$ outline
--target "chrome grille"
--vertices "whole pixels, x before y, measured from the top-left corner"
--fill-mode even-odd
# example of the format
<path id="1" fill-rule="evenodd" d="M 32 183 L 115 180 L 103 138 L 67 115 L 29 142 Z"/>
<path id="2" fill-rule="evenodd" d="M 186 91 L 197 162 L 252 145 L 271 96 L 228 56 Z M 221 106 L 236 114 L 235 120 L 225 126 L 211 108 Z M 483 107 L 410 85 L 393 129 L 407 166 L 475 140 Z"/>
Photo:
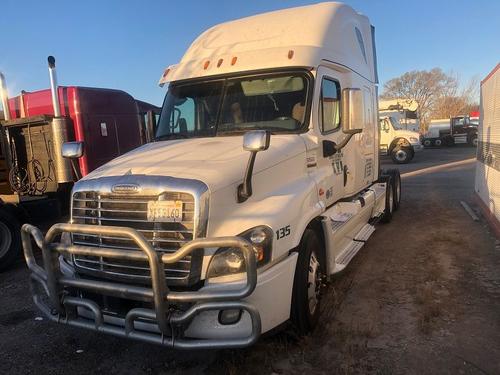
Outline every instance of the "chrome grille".
<path id="1" fill-rule="evenodd" d="M 195 236 L 195 200 L 192 194 L 179 192 L 167 192 L 157 195 L 151 195 L 135 196 L 111 193 L 85 192 L 74 192 L 72 210 L 72 223 L 85 224 L 130 227 L 139 231 L 150 243 L 155 250 L 161 253 L 169 253 L 174 252 L 184 244 L 192 240 Z M 88 272 L 98 276 L 111 277 L 120 277 L 141 282 L 150 282 L 148 263 L 140 262 L 124 261 L 91 256 L 78 256 L 73 259 L 74 264 L 79 271 Z M 195 272 L 201 264 L 201 255 L 193 254 L 165 268 L 166 280 L 169 285 L 190 285 L 198 280 L 199 272 Z M 169 223 L 147 221 L 147 209 L 148 201 L 177 200 L 182 201 L 183 210 L 182 221 Z M 73 241 L 74 245 L 80 245 L 121 249 L 135 251 L 139 250 L 133 241 L 118 237 L 98 235 L 81 235 L 73 234 Z"/>

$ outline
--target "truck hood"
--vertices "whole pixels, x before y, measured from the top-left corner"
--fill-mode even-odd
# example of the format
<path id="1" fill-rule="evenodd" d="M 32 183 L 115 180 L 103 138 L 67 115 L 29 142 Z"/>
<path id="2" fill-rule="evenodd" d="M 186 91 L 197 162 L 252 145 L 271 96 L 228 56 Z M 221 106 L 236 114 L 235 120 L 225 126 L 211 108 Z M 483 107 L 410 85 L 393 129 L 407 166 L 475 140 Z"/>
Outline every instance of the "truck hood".
<path id="1" fill-rule="evenodd" d="M 229 136 L 227 137 L 199 138 L 155 142 L 144 145 L 111 161 L 85 176 L 83 180 L 94 179 L 107 176 L 138 175 L 152 175 L 196 179 L 205 183 L 212 192 L 237 182 L 242 181 L 250 153 L 242 148 L 243 136 Z M 306 151 L 304 142 L 299 135 L 293 134 L 271 136 L 270 148 L 257 154 L 254 169 L 254 174 L 264 170 Z"/>

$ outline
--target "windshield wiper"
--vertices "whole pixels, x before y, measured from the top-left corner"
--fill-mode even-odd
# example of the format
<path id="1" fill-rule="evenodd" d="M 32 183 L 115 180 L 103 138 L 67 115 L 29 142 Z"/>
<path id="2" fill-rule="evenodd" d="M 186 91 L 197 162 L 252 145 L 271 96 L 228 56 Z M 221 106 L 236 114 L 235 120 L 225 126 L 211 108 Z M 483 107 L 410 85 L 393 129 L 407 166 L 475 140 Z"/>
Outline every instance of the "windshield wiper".
<path id="1" fill-rule="evenodd" d="M 182 133 L 167 133 L 169 134 L 164 134 L 159 136 L 155 138 L 155 141 L 167 140 L 176 139 L 180 139 L 189 138 L 189 135 Z"/>

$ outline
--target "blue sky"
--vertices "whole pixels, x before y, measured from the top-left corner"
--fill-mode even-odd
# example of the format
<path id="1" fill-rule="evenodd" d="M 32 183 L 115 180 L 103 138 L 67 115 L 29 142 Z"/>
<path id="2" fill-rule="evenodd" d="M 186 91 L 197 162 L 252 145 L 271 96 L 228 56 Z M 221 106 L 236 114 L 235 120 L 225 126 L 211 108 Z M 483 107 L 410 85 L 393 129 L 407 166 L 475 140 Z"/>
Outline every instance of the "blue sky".
<path id="1" fill-rule="evenodd" d="M 31 91 L 48 87 L 48 78 L 46 58 L 50 53 L 57 58 L 59 84 L 115 88 L 127 91 L 136 98 L 160 105 L 166 89 L 158 88 L 157 82 L 164 68 L 179 61 L 184 51 L 200 32 L 217 23 L 267 11 L 313 3 L 317 1 L 291 0 L 174 1 L 106 1 L 102 0 L 68 1 L 30 1 L 2 0 L 0 7 L 0 18 L 3 45 L 0 54 L 0 69 L 6 76 L 10 95 L 17 95 L 21 89 Z M 465 81 L 476 75 L 482 79 L 500 60 L 500 1 L 493 0 L 465 1 L 415 0 L 409 1 L 350 0 L 344 1 L 369 17 L 377 32 L 378 64 L 381 83 L 407 71 L 440 67 L 446 71 L 454 71 Z"/>

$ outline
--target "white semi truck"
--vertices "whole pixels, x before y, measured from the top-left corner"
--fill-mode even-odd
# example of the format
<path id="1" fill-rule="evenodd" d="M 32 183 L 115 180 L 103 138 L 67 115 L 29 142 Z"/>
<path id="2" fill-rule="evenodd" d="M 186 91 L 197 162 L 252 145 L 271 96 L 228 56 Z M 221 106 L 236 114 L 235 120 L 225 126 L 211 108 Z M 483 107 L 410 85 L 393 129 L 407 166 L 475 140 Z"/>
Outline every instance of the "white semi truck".
<path id="1" fill-rule="evenodd" d="M 243 347 L 253 344 L 261 334 L 290 320 L 301 334 L 312 330 L 318 321 L 325 278 L 344 269 L 374 231 L 377 220 L 389 221 L 400 202 L 401 186 L 397 169 L 381 173 L 378 154 L 377 81 L 374 29 L 367 18 L 341 3 L 323 3 L 263 14 L 217 25 L 197 37 L 178 64 L 165 69 L 160 84 L 169 84 L 154 141 L 105 164 L 76 183 L 72 191 L 71 222 L 54 225 L 44 237 L 36 227 L 24 225 L 22 232 L 25 257 L 30 270 L 35 303 L 50 320 L 96 331 L 182 349 Z M 82 152 L 81 143 L 67 143 L 62 151 L 66 157 L 79 158 Z M 44 265 L 38 265 L 32 251 L 32 239 L 42 250 Z"/>

